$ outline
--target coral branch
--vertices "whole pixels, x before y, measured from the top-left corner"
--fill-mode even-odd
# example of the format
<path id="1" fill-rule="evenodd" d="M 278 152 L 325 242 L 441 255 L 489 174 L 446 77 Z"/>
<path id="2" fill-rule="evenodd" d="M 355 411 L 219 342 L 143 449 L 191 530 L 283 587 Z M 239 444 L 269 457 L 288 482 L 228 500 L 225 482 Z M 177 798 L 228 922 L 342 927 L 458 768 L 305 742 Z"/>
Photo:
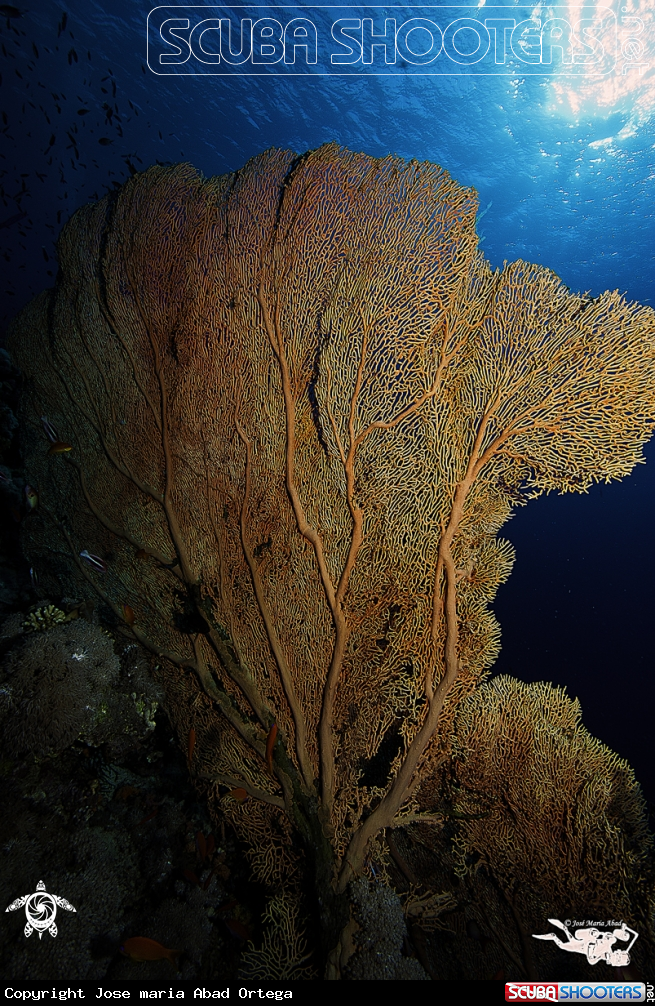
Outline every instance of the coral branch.
<path id="1" fill-rule="evenodd" d="M 437 825 L 447 815 L 464 845 L 486 854 L 488 870 L 503 875 L 499 802 L 446 800 L 447 772 L 457 740 L 458 711 L 478 693 L 500 649 L 499 627 L 489 606 L 512 567 L 513 549 L 496 535 L 516 505 L 547 491 L 584 492 L 595 482 L 623 478 L 634 468 L 655 425 L 655 313 L 608 291 L 595 299 L 570 292 L 551 271 L 519 260 L 494 271 L 478 249 L 475 194 L 433 164 L 367 157 L 330 144 L 302 155 L 271 149 L 224 178 L 205 179 L 188 165 L 152 167 L 106 199 L 80 209 L 60 233 L 58 283 L 19 314 L 7 341 L 26 377 L 20 424 L 32 511 L 21 523 L 22 548 L 62 595 L 96 593 L 132 635 L 161 660 L 169 713 L 180 738 L 198 730 L 204 749 L 189 765 L 214 781 L 215 812 L 229 815 L 262 882 L 281 886 L 304 870 L 314 885 L 321 952 L 335 978 L 351 944 L 348 884 L 365 870 L 381 831 L 415 823 Z M 51 456 L 42 430 L 60 429 L 73 449 L 65 458 Z M 238 806 L 215 798 L 220 781 L 253 796 Z M 443 790 L 425 803 L 425 781 L 436 778 Z M 93 571 L 80 559 L 79 548 L 101 558 Z M 470 794 L 485 765 L 479 759 L 471 769 Z M 518 816 L 530 818 L 529 793 Z"/>
<path id="2" fill-rule="evenodd" d="M 286 697 L 293 716 L 296 736 L 296 754 L 305 785 L 309 791 L 313 790 L 313 775 L 307 754 L 306 741 L 306 723 L 295 692 L 289 667 L 275 628 L 271 612 L 267 603 L 258 570 L 247 537 L 248 506 L 250 490 L 251 444 L 240 424 L 236 421 L 237 430 L 246 450 L 245 485 L 240 517 L 241 540 L 244 555 L 249 568 L 255 593 L 272 652 L 276 662 Z"/>

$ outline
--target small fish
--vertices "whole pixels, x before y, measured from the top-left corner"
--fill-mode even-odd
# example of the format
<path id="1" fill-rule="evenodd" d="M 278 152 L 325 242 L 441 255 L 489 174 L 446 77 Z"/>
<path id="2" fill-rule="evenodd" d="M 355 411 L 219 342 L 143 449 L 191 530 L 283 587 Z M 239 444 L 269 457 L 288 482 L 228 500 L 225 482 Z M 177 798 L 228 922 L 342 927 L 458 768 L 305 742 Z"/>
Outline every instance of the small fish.
<path id="1" fill-rule="evenodd" d="M 153 961 L 167 959 L 177 969 L 177 959 L 180 955 L 180 951 L 165 948 L 162 944 L 154 940 L 144 937 L 134 937 L 124 941 L 120 948 L 121 953 L 128 957 L 134 962 Z"/>
<path id="2" fill-rule="evenodd" d="M 159 807 L 156 807 L 154 810 L 140 821 L 138 822 L 137 827 L 139 827 L 144 824 L 152 820 L 157 815 Z"/>
<path id="3" fill-rule="evenodd" d="M 13 224 L 18 222 L 27 216 L 27 212 L 19 212 L 0 222 L 0 229 L 7 228 Z"/>
<path id="4" fill-rule="evenodd" d="M 16 19 L 22 17 L 21 11 L 17 8 L 11 5 L 3 4 L 0 7 L 0 15 L 1 15 L 9 19 L 13 18 Z"/>
<path id="5" fill-rule="evenodd" d="M 36 571 L 34 567 L 30 567 L 29 573 L 30 575 L 30 579 L 32 587 L 37 592 L 39 587 L 38 579 Z"/>
<path id="6" fill-rule="evenodd" d="M 193 727 L 189 730 L 188 741 L 188 762 L 191 763 L 196 741 L 196 733 Z"/>
<path id="7" fill-rule="evenodd" d="M 216 872 L 216 866 L 210 872 L 204 882 L 202 886 L 203 891 L 207 891 L 214 876 Z"/>
<path id="8" fill-rule="evenodd" d="M 208 860 L 212 857 L 215 850 L 215 840 L 213 834 L 210 833 L 207 837 L 206 846 L 206 853 Z"/>
<path id="9" fill-rule="evenodd" d="M 196 848 L 202 863 L 206 858 L 206 841 L 203 834 L 200 830 L 196 835 Z"/>
<path id="10" fill-rule="evenodd" d="M 243 803 L 248 798 L 248 794 L 246 790 L 242 787 L 238 787 L 229 791 L 228 795 L 239 803 Z"/>
<path id="11" fill-rule="evenodd" d="M 232 935 L 242 942 L 246 942 L 250 937 L 248 929 L 238 920 L 234 918 L 225 919 L 225 924 Z"/>
<path id="12" fill-rule="evenodd" d="M 127 604 L 122 604 L 122 613 L 124 621 L 130 626 L 134 625 L 135 619 L 135 614 L 132 608 Z"/>
<path id="13" fill-rule="evenodd" d="M 124 785 L 118 789 L 115 793 L 115 798 L 124 801 L 138 795 L 139 790 L 133 786 L 129 785 Z"/>
<path id="14" fill-rule="evenodd" d="M 28 484 L 24 486 L 24 491 L 27 504 L 30 509 L 33 510 L 37 507 L 38 503 L 38 496 L 34 488 Z"/>
<path id="15" fill-rule="evenodd" d="M 105 146 L 112 144 L 112 140 L 106 137 L 101 137 L 98 141 L 99 144 Z"/>
<path id="16" fill-rule="evenodd" d="M 273 752 L 278 730 L 277 725 L 274 721 L 269 731 L 266 743 L 266 759 L 269 772 L 273 775 Z"/>
<path id="17" fill-rule="evenodd" d="M 107 567 L 104 561 L 99 557 L 90 553 L 85 549 L 79 553 L 79 557 L 83 559 L 86 563 L 99 572 L 106 572 Z"/>
<path id="18" fill-rule="evenodd" d="M 238 903 L 236 899 L 233 899 L 218 907 L 219 914 L 237 907 Z"/>
<path id="19" fill-rule="evenodd" d="M 136 553 L 136 558 L 141 559 L 145 559 L 148 557 L 148 553 L 145 549 L 141 548 Z"/>
<path id="20" fill-rule="evenodd" d="M 196 886 L 201 886 L 198 878 L 194 871 L 187 869 L 183 869 L 183 875 L 188 881 L 192 883 Z"/>
<path id="21" fill-rule="evenodd" d="M 56 441 L 58 442 L 53 442 L 51 446 L 48 451 L 48 455 L 56 455 L 66 453 L 72 450 L 72 445 L 66 442 L 60 441 Z"/>
<path id="22" fill-rule="evenodd" d="M 53 444 L 60 442 L 60 438 L 56 430 L 49 421 L 46 416 L 41 416 L 41 421 L 46 435 L 49 441 Z"/>

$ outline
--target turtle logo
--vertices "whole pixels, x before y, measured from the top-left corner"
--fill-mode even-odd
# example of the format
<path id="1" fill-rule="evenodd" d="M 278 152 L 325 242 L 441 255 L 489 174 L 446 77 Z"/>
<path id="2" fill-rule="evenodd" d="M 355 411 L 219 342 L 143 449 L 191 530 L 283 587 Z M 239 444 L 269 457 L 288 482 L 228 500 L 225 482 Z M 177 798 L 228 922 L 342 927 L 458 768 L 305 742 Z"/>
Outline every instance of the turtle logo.
<path id="1" fill-rule="evenodd" d="M 49 931 L 52 937 L 56 937 L 58 931 L 55 922 L 57 906 L 69 911 L 76 912 L 75 908 L 65 899 L 59 896 L 47 893 L 43 881 L 38 881 L 35 893 L 17 898 L 6 908 L 6 912 L 15 910 L 24 906 L 27 920 L 24 931 L 26 937 L 30 936 L 35 929 L 41 939 L 44 931 Z"/>

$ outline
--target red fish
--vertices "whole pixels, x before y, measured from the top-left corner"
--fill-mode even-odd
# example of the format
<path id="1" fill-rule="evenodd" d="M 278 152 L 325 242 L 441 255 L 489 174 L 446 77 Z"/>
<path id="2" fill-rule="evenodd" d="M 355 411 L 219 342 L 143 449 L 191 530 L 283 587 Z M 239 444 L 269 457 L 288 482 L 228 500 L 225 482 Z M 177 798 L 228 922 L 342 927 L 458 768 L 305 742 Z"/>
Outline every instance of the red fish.
<path id="1" fill-rule="evenodd" d="M 242 787 L 237 787 L 229 791 L 228 795 L 233 799 L 242 804 L 248 798 L 248 794 L 246 790 Z"/>
<path id="2" fill-rule="evenodd" d="M 141 559 L 146 559 L 148 556 L 148 552 L 144 549 L 142 548 L 136 551 L 136 558 Z"/>
<path id="3" fill-rule="evenodd" d="M 137 827 L 138 827 L 148 822 L 154 818 L 157 814 L 159 809 L 157 806 L 153 811 L 139 822 L 138 821 Z"/>
<path id="4" fill-rule="evenodd" d="M 189 763 L 191 763 L 196 741 L 196 733 L 193 727 L 189 730 L 188 741 L 188 759 Z"/>
<path id="5" fill-rule="evenodd" d="M 180 955 L 180 951 L 165 948 L 162 944 L 154 940 L 144 937 L 133 937 L 124 941 L 120 948 L 121 952 L 135 962 L 152 961 L 167 959 L 177 969 L 177 959 Z"/>
<path id="6" fill-rule="evenodd" d="M 204 862 L 206 855 L 206 841 L 203 834 L 200 830 L 196 835 L 196 846 L 201 862 Z"/>
<path id="7" fill-rule="evenodd" d="M 135 614 L 132 608 L 127 604 L 122 604 L 122 612 L 124 620 L 129 626 L 133 625 L 135 621 Z"/>
<path id="8" fill-rule="evenodd" d="M 184 877 L 196 886 L 199 886 L 199 880 L 196 874 L 192 871 L 188 869 L 183 869 L 183 873 Z"/>
<path id="9" fill-rule="evenodd" d="M 121 800 L 126 800 L 134 796 L 138 795 L 139 790 L 133 786 L 129 785 L 121 786 L 115 793 L 115 798 Z"/>
<path id="10" fill-rule="evenodd" d="M 273 775 L 273 752 L 278 730 L 277 725 L 274 721 L 269 731 L 266 743 L 266 759 L 269 772 Z"/>
<path id="11" fill-rule="evenodd" d="M 216 867 L 213 867 L 202 886 L 203 891 L 207 891 L 209 887 L 214 875 L 216 872 Z"/>
<path id="12" fill-rule="evenodd" d="M 66 442 L 60 441 L 55 441 L 48 450 L 48 454 L 51 455 L 63 454 L 72 450 L 72 445 Z"/>
<path id="13" fill-rule="evenodd" d="M 237 899 L 232 899 L 219 907 L 218 910 L 219 914 L 237 907 L 238 903 Z"/>
<path id="14" fill-rule="evenodd" d="M 249 931 L 240 921 L 234 918 L 230 918 L 225 921 L 225 923 L 231 934 L 241 941 L 246 942 L 249 938 Z"/>
<path id="15" fill-rule="evenodd" d="M 215 850 L 215 840 L 213 834 L 210 833 L 207 838 L 206 847 L 206 854 L 208 859 L 211 858 Z"/>

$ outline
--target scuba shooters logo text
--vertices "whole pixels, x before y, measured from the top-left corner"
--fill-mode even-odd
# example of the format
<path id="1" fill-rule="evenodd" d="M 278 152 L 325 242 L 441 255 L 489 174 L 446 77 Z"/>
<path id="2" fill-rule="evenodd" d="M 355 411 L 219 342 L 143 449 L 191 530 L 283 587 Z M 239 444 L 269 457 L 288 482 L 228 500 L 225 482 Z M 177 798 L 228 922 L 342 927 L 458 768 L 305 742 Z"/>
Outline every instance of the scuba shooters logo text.
<path id="1" fill-rule="evenodd" d="M 514 6 L 488 4 L 473 7 L 442 5 L 411 7 L 253 5 L 235 6 L 159 6 L 149 12 L 147 26 L 147 59 L 149 70 L 158 75 L 376 74 L 467 75 L 605 76 L 612 73 L 645 72 L 646 27 L 639 17 L 616 14 L 610 5 L 555 5 L 528 13 Z"/>
<path id="2" fill-rule="evenodd" d="M 505 985 L 505 1000 L 509 1002 L 562 1002 L 579 1003 L 583 1001 L 595 1003 L 621 1001 L 642 1002 L 652 998 L 650 994 L 653 986 L 648 985 L 648 996 L 645 983 L 597 982 L 548 982 L 544 983 L 528 982 L 510 982 Z"/>

